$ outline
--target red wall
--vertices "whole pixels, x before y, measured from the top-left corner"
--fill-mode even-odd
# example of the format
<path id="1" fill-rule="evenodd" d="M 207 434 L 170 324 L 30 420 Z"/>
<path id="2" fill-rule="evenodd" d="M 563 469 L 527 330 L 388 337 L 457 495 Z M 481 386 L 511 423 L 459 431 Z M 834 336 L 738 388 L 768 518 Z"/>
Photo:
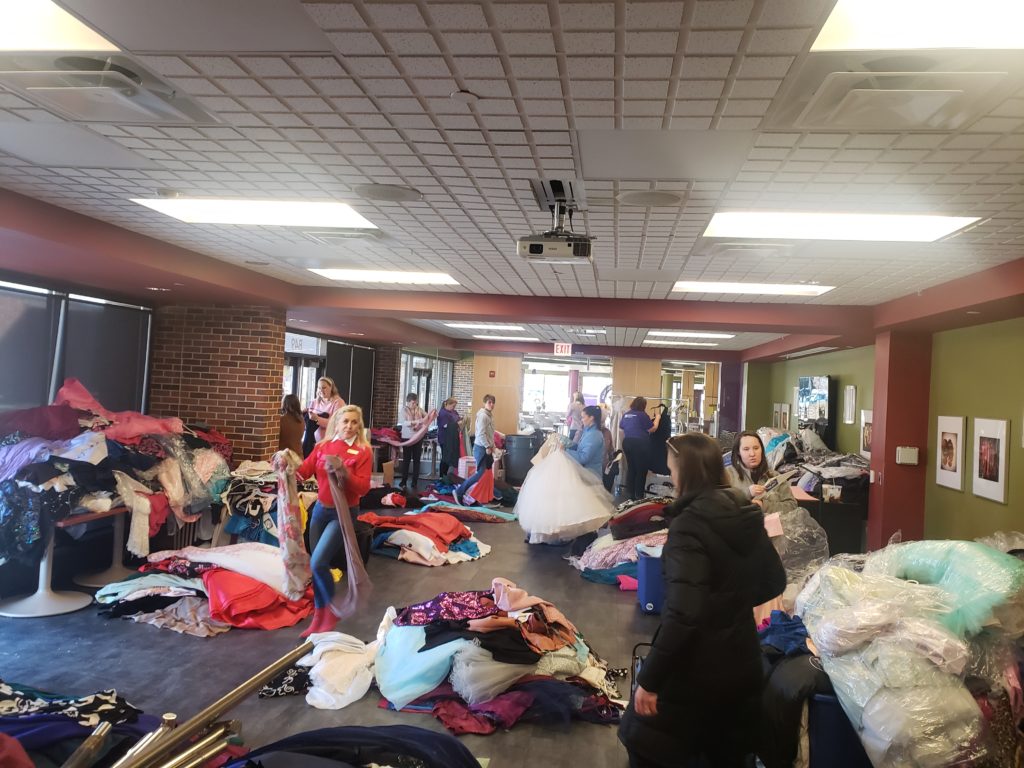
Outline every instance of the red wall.
<path id="1" fill-rule="evenodd" d="M 931 334 L 885 331 L 875 338 L 875 376 L 873 402 L 873 432 L 871 468 L 875 476 L 871 487 L 867 538 L 870 551 L 884 546 L 893 533 L 901 530 L 902 540 L 918 540 L 924 537 L 925 482 L 927 463 L 931 460 L 928 451 L 928 421 L 931 366 Z M 919 450 L 919 463 L 915 466 L 896 464 L 896 446 L 916 446 Z"/>

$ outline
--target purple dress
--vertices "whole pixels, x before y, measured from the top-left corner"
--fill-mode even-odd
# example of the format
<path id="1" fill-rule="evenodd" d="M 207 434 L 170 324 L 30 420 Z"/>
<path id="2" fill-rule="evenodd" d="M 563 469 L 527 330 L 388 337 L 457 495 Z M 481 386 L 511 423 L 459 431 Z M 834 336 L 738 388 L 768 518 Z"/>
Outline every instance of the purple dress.
<path id="1" fill-rule="evenodd" d="M 408 625 L 423 626 L 434 622 L 447 620 L 458 621 L 477 619 L 496 614 L 499 610 L 494 600 L 494 593 L 490 589 L 481 591 L 443 592 L 430 600 L 408 606 L 399 611 L 394 623 L 401 626 Z"/>

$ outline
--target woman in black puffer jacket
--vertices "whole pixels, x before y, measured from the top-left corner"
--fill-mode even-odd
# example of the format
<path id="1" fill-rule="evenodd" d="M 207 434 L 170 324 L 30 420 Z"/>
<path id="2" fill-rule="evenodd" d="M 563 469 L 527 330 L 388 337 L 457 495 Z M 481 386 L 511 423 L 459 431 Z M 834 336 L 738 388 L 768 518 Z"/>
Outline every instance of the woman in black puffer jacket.
<path id="1" fill-rule="evenodd" d="M 619 738 L 629 751 L 631 768 L 674 768 L 698 764 L 702 756 L 714 768 L 752 767 L 762 681 L 761 657 L 752 608 L 782 593 L 787 582 L 782 564 L 765 531 L 762 511 L 727 488 L 721 454 L 713 439 L 698 433 L 688 433 L 669 440 L 669 463 L 678 499 L 664 511 L 671 523 L 662 561 L 666 588 L 661 623 L 638 678 L 638 687 L 620 725 Z"/>

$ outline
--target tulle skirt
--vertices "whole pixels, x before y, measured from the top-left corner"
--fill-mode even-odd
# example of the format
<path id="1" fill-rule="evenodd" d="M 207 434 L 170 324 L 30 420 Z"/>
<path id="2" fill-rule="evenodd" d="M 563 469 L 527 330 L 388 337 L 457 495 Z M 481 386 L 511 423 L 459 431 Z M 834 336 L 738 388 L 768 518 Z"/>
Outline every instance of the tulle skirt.
<path id="1" fill-rule="evenodd" d="M 570 540 L 578 536 L 595 531 L 609 520 L 613 512 L 613 499 L 603 486 L 601 479 L 582 467 L 562 451 L 553 451 L 530 470 L 520 490 L 515 510 L 522 528 L 528 535 L 528 543 L 552 543 Z"/>

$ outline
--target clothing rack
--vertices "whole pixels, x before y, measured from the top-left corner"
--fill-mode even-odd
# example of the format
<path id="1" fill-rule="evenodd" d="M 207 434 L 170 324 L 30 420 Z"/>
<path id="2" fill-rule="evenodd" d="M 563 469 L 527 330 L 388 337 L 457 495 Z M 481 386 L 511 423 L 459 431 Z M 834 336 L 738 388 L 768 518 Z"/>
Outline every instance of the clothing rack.
<path id="1" fill-rule="evenodd" d="M 241 732 L 241 723 L 237 720 L 219 720 L 223 715 L 312 650 L 314 646 L 311 641 L 306 641 L 225 694 L 185 722 L 175 727 L 176 717 L 172 714 L 166 714 L 160 727 L 143 736 L 112 768 L 194 768 L 204 764 L 222 752 Z M 91 737 L 63 764 L 62 768 L 89 768 L 95 758 L 79 752 L 96 752 L 95 742 L 90 742 Z M 92 735 L 103 737 L 98 732 L 102 725 Z"/>

